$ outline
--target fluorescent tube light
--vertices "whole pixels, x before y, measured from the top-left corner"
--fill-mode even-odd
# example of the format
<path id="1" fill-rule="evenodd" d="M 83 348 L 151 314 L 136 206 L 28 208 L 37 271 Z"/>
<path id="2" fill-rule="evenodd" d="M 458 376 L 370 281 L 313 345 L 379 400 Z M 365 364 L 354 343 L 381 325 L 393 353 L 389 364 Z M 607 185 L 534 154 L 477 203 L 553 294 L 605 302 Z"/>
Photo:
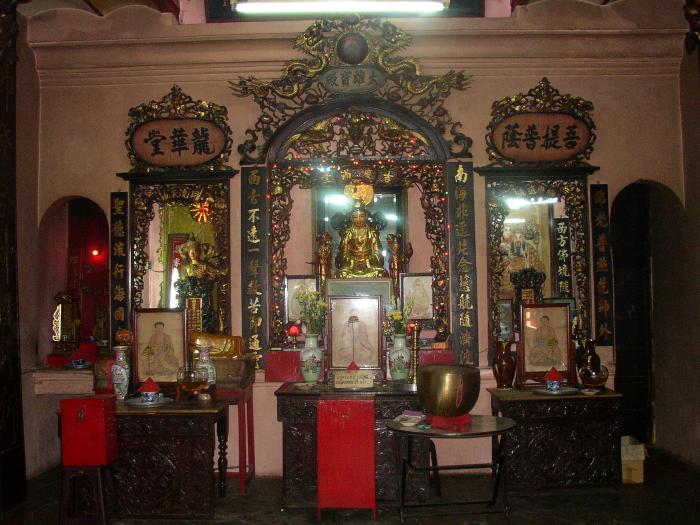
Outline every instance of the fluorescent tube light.
<path id="1" fill-rule="evenodd" d="M 435 13 L 444 10 L 445 6 L 442 1 L 381 1 L 355 0 L 353 1 L 312 1 L 308 2 L 286 1 L 267 2 L 263 1 L 237 2 L 234 9 L 241 14 L 275 14 L 338 13 Z"/>

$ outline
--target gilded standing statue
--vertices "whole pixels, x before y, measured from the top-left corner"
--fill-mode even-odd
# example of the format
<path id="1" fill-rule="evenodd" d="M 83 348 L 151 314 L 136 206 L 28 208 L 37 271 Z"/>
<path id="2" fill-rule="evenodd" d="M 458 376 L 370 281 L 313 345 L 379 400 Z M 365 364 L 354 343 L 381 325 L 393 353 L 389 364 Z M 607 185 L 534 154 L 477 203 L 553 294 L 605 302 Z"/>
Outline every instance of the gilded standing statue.
<path id="1" fill-rule="evenodd" d="M 320 285 L 322 290 L 325 290 L 326 282 L 331 275 L 332 266 L 331 262 L 332 244 L 332 237 L 326 230 L 323 233 L 317 236 L 316 241 L 317 246 L 316 261 L 316 272 L 319 277 Z"/>
<path id="2" fill-rule="evenodd" d="M 216 283 L 220 276 L 221 272 L 214 263 L 215 255 L 211 246 L 196 239 L 194 235 L 190 235 L 189 240 L 180 248 L 183 263 L 179 271 L 179 277 L 175 284 L 175 288 L 178 295 L 178 307 L 185 307 L 187 298 L 202 298 L 202 332 L 219 332 L 217 306 L 218 300 Z"/>
<path id="3" fill-rule="evenodd" d="M 410 259 L 413 254 L 413 249 L 411 243 L 409 242 L 405 251 L 403 249 L 401 234 L 387 234 L 387 246 L 391 256 L 389 262 L 390 274 L 392 285 L 392 298 L 397 302 L 400 294 L 399 282 L 400 274 L 404 272 Z"/>

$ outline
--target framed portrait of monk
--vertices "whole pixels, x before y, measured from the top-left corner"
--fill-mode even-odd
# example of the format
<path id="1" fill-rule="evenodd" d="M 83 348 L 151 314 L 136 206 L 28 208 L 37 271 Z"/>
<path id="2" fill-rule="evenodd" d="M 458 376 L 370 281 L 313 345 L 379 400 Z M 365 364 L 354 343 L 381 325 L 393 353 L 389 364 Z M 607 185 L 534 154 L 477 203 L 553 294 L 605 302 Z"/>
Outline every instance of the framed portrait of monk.
<path id="1" fill-rule="evenodd" d="M 430 321 L 433 317 L 432 273 L 401 273 L 401 284 L 402 308 L 405 309 L 407 304 L 412 300 L 413 306 L 410 316 L 412 320 L 425 321 Z"/>
<path id="2" fill-rule="evenodd" d="M 155 308 L 151 309 L 135 309 L 133 324 L 135 342 L 134 353 L 132 360 L 134 381 L 138 384 L 143 383 L 149 376 L 157 383 L 166 383 L 175 384 L 177 380 L 177 370 L 185 364 L 187 339 L 186 334 L 186 322 L 185 309 L 166 309 Z"/>
<path id="3" fill-rule="evenodd" d="M 569 385 L 576 384 L 576 375 L 574 351 L 570 336 L 569 306 L 565 304 L 523 304 L 521 314 L 521 339 L 518 347 L 517 364 L 517 384 L 523 384 L 530 382 L 543 385 L 546 373 L 553 367 L 565 377 Z"/>
<path id="4" fill-rule="evenodd" d="M 328 331 L 327 346 L 329 370 L 343 370 L 355 368 L 373 370 L 377 371 L 376 378 L 380 380 L 383 373 L 384 351 L 382 343 L 382 329 L 383 315 L 380 296 L 339 296 L 329 297 L 328 314 Z"/>

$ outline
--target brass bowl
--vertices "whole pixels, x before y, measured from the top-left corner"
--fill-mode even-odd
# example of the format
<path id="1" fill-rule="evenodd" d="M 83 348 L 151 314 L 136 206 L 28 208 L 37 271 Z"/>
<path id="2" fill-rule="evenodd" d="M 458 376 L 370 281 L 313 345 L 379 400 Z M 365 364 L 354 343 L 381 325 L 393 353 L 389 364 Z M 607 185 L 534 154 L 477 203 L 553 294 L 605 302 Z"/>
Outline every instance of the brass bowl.
<path id="1" fill-rule="evenodd" d="M 582 367 L 579 371 L 579 376 L 583 385 L 589 388 L 599 388 L 604 387 L 609 375 L 609 370 L 604 366 L 600 364 L 600 370 L 599 372 L 587 367 Z"/>
<path id="2" fill-rule="evenodd" d="M 478 398 L 480 390 L 480 373 L 478 368 L 465 365 L 439 365 L 427 365 L 420 368 L 418 379 L 418 396 L 423 409 L 436 416 L 453 417 L 464 415 L 472 409 Z"/>

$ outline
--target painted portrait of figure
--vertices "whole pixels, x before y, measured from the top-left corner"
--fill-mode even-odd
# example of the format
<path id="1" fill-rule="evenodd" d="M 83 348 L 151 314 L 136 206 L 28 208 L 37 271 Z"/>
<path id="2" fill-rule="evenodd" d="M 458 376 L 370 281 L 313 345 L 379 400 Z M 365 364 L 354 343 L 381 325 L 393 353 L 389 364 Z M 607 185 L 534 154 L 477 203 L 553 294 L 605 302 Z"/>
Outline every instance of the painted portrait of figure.
<path id="1" fill-rule="evenodd" d="M 546 277 L 543 292 L 544 296 L 551 296 L 551 276 L 550 261 L 551 245 L 549 224 L 550 220 L 550 205 L 526 205 L 518 209 L 511 209 L 503 224 L 503 232 L 499 248 L 506 266 L 501 278 L 500 297 L 506 299 L 514 298 L 515 291 L 510 279 L 511 274 L 524 269 L 532 269 L 545 273 Z"/>
<path id="2" fill-rule="evenodd" d="M 524 372 L 545 372 L 554 367 L 561 372 L 568 370 L 568 352 L 569 338 L 568 305 L 533 305 L 523 307 L 524 361 Z"/>
<path id="3" fill-rule="evenodd" d="M 158 382 L 176 382 L 178 368 L 184 365 L 185 345 L 185 314 L 183 309 L 138 309 L 135 315 L 136 354 L 135 361 L 137 382 L 143 382 L 149 377 Z"/>
<path id="4" fill-rule="evenodd" d="M 331 368 L 346 368 L 354 362 L 359 368 L 379 368 L 380 361 L 380 298 L 376 296 L 369 297 L 329 297 L 331 328 L 330 332 L 331 342 Z"/>

